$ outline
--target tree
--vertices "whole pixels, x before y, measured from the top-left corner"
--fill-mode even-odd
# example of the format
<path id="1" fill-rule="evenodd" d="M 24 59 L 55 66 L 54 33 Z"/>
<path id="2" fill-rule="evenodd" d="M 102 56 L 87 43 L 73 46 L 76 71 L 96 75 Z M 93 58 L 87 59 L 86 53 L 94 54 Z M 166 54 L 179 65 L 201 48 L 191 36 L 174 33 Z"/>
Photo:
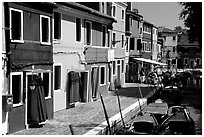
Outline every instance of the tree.
<path id="1" fill-rule="evenodd" d="M 179 3 L 183 8 L 179 16 L 179 20 L 180 19 L 184 20 L 184 23 L 185 27 L 189 28 L 188 35 L 189 41 L 191 42 L 195 42 L 196 40 L 199 44 L 200 48 L 202 48 L 202 2 L 181 2 Z"/>

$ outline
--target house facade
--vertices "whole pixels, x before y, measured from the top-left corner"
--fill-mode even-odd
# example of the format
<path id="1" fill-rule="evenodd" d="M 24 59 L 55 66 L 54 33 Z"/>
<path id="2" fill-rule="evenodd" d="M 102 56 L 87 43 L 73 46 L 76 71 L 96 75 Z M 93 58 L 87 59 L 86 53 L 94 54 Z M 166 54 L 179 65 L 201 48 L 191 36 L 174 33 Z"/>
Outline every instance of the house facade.
<path id="1" fill-rule="evenodd" d="M 158 31 L 159 31 L 159 38 L 160 36 L 163 40 L 162 58 L 162 62 L 166 62 L 168 65 L 167 69 L 171 69 L 172 71 L 176 72 L 177 64 L 177 55 L 178 57 L 177 50 L 177 42 L 178 36 L 177 32 L 172 30 L 168 28 L 162 27 L 160 27 Z"/>
<path id="2" fill-rule="evenodd" d="M 183 31 L 178 34 L 178 42 L 177 46 L 178 52 L 178 63 L 177 68 L 180 69 L 202 69 L 202 55 L 201 50 L 198 43 L 196 42 L 189 42 L 187 34 L 187 30 L 184 29 Z"/>
<path id="3" fill-rule="evenodd" d="M 45 98 L 46 109 L 47 113 L 49 119 L 53 118 L 53 94 L 52 85 L 53 77 L 52 73 L 53 65 L 53 58 L 52 51 L 53 47 L 52 40 L 52 17 L 54 5 L 50 3 L 20 3 L 5 2 L 3 5 L 3 9 L 4 18 L 3 16 L 4 27 L 3 35 L 4 37 L 3 42 L 5 49 L 6 59 L 5 63 L 6 63 L 5 69 L 6 73 L 7 84 L 2 92 L 2 122 L 3 128 L 5 133 L 11 133 L 27 128 L 31 124 L 29 120 L 32 109 L 31 104 L 32 96 L 30 96 L 32 89 L 30 88 L 30 84 L 34 77 L 39 76 L 42 78 L 43 82 Z"/>
<path id="4" fill-rule="evenodd" d="M 111 65 L 112 65 L 112 77 L 111 81 L 112 85 L 122 87 L 125 85 L 125 71 L 126 71 L 125 67 L 128 62 L 127 58 L 125 58 L 126 52 L 126 48 L 127 42 L 125 34 L 126 34 L 125 27 L 126 11 L 127 3 L 123 2 L 112 2 L 111 5 L 111 15 L 117 22 L 118 23 L 113 23 L 112 32 L 112 42 L 111 49 L 114 50 L 114 60 Z"/>
<path id="5" fill-rule="evenodd" d="M 133 58 L 138 57 L 140 57 L 142 45 L 142 35 L 143 37 L 142 28 L 143 28 L 142 24 L 143 16 L 139 14 L 138 9 L 136 9 L 137 5 L 137 3 L 133 2 L 127 2 L 128 6 L 126 12 L 126 35 L 130 37 L 128 37 L 129 43 L 128 41 L 129 46 L 128 50 L 129 52 L 128 56 L 129 60 L 127 67 L 126 78 L 126 82 L 135 82 L 139 80 L 139 70 L 140 64 Z"/>
<path id="6" fill-rule="evenodd" d="M 88 102 L 93 101 L 98 99 L 99 95 L 99 91 L 104 91 L 100 94 L 107 94 L 108 84 L 108 75 L 107 73 L 109 69 L 109 56 L 108 54 L 110 45 L 109 41 L 109 32 L 114 21 L 114 19 L 106 14 L 96 10 L 88 7 L 88 5 L 85 6 L 84 3 L 64 2 L 66 3 L 56 3 L 58 7 L 54 12 L 55 16 L 55 12 L 60 15 L 61 21 L 61 35 L 60 39 L 54 39 L 54 87 L 54 106 L 54 110 L 57 111 L 74 106 L 78 102 Z"/>
<path id="7" fill-rule="evenodd" d="M 143 23 L 143 32 L 142 45 L 142 49 L 141 58 L 143 58 L 147 59 L 152 60 L 152 56 L 153 40 L 153 36 L 152 32 L 154 24 L 153 26 L 153 24 L 149 22 L 144 20 Z M 144 68 L 146 75 L 152 70 L 152 64 L 147 62 L 142 62 L 142 67 Z"/>

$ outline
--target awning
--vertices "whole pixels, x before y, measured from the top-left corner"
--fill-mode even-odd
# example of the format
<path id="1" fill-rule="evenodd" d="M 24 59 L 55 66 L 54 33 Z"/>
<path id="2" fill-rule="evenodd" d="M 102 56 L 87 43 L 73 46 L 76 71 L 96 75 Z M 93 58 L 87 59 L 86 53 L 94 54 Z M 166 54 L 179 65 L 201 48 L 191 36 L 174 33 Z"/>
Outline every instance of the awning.
<path id="1" fill-rule="evenodd" d="M 154 64 L 159 65 L 163 65 L 163 66 L 167 65 L 167 64 L 159 62 L 153 60 L 142 58 L 133 58 L 136 60 L 145 62 Z"/>

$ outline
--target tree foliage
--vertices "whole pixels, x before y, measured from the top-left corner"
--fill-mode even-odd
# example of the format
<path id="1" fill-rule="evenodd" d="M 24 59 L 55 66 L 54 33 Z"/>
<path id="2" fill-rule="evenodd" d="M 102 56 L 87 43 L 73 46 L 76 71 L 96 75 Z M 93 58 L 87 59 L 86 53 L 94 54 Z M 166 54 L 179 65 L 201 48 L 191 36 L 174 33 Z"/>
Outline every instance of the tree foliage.
<path id="1" fill-rule="evenodd" d="M 179 17 L 180 20 L 181 18 L 184 22 L 185 27 L 189 28 L 188 35 L 189 41 L 192 42 L 196 41 L 198 42 L 200 47 L 202 47 L 202 2 L 182 2 L 178 3 L 183 7 L 183 9 L 180 14 Z"/>

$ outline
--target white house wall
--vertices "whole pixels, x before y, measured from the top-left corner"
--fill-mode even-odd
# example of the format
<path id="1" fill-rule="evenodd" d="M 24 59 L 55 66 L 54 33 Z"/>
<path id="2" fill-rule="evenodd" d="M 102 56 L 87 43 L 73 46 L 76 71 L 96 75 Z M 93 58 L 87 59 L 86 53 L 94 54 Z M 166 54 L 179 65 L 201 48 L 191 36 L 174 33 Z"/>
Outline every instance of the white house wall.
<path id="1" fill-rule="evenodd" d="M 67 15 L 62 14 L 62 19 L 61 23 L 62 29 L 61 36 L 61 40 L 54 42 L 54 50 L 53 48 L 54 53 L 53 60 L 54 60 L 54 64 L 62 64 L 62 89 L 60 90 L 54 91 L 54 112 L 61 110 L 66 108 L 66 92 L 67 74 L 68 70 L 79 69 L 84 70 L 84 66 L 80 64 L 81 59 L 83 60 L 82 51 L 83 47 L 83 43 L 81 42 L 76 42 L 76 30 L 75 17 L 74 17 Z M 81 41 L 83 41 L 83 37 L 84 31 L 82 28 L 81 33 Z"/>

